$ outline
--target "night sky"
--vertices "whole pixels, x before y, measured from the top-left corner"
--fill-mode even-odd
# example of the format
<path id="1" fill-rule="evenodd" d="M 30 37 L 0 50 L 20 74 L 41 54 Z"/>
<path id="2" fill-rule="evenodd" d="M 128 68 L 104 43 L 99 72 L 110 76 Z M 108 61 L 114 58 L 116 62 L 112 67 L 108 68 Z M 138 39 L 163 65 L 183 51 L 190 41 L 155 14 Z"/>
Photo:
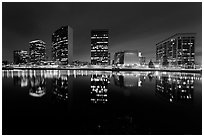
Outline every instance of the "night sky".
<path id="1" fill-rule="evenodd" d="M 93 29 L 109 29 L 109 50 L 111 53 L 111 58 L 113 58 L 113 54 L 118 51 L 125 50 L 136 50 L 141 51 L 148 61 L 151 59 L 155 60 L 156 54 L 156 43 L 157 43 L 177 33 L 181 33 L 190 32 L 197 33 L 196 46 L 196 63 L 201 64 L 202 44 L 202 3 L 192 3 L 194 2 L 186 3 L 157 3 L 159 2 L 151 3 L 140 3 L 136 2 L 132 3 L 128 2 L 128 3 L 121 2 L 113 3 L 98 2 L 94 3 L 88 2 L 84 3 L 80 2 L 74 3 L 69 2 L 65 3 L 24 3 L 20 2 L 18 3 L 4 2 L 2 5 L 2 29 L 3 41 L 2 48 L 3 60 L 13 61 L 13 50 L 29 50 L 29 41 L 36 39 L 40 39 L 46 42 L 46 53 L 50 60 L 51 58 L 51 37 L 53 32 L 62 26 L 67 25 L 71 26 L 74 31 L 74 60 L 90 61 L 90 51 L 91 47 L 90 32 Z"/>

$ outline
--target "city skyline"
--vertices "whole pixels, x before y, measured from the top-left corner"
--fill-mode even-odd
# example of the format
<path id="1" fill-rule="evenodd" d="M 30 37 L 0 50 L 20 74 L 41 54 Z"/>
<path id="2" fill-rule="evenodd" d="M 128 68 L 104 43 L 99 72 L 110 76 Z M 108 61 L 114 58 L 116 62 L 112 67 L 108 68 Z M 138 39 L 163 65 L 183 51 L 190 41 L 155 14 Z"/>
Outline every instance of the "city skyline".
<path id="1" fill-rule="evenodd" d="M 48 55 L 48 59 L 51 60 L 52 38 L 52 33 L 62 26 L 67 25 L 72 26 L 74 33 L 74 40 L 73 44 L 74 52 L 74 60 L 90 61 L 91 37 L 91 30 L 96 29 L 109 29 L 109 51 L 111 54 L 111 59 L 113 59 L 114 53 L 123 50 L 139 50 L 146 58 L 148 62 L 151 59 L 156 60 L 156 43 L 168 37 L 177 33 L 196 33 L 195 59 L 196 63 L 201 64 L 202 46 L 201 40 L 202 36 L 201 34 L 202 28 L 201 3 L 76 3 L 71 2 L 67 3 L 3 3 L 3 43 L 2 48 L 3 60 L 13 61 L 13 50 L 29 50 L 29 42 L 33 39 L 42 39 L 46 44 L 46 55 Z M 45 12 L 38 11 L 38 8 L 46 8 Z"/>

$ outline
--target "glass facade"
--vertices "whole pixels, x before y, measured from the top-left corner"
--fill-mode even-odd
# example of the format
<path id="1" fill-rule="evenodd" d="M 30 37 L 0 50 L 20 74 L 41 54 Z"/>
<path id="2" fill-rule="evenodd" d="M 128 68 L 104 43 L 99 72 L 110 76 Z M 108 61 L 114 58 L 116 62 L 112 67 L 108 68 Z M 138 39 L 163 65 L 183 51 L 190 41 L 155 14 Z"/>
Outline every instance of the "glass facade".
<path id="1" fill-rule="evenodd" d="M 156 60 L 161 64 L 164 66 L 172 66 L 186 68 L 194 68 L 195 64 L 195 33 L 178 33 L 180 34 L 175 34 L 175 35 L 157 44 L 156 45 Z"/>
<path id="2" fill-rule="evenodd" d="M 45 56 L 46 54 L 45 49 L 46 43 L 41 40 L 34 40 L 29 43 L 30 45 L 30 62 L 33 64 L 38 64 L 38 65 L 42 63 L 44 60 L 45 62 L 46 57 Z"/>
<path id="3" fill-rule="evenodd" d="M 117 52 L 116 54 L 115 52 L 114 59 L 114 63 L 115 65 L 120 64 L 124 64 L 124 52 Z"/>
<path id="4" fill-rule="evenodd" d="M 109 43 L 108 40 L 108 30 L 92 30 L 91 33 L 91 64 L 94 65 L 108 65 L 110 61 L 109 61 L 108 44 Z"/>
<path id="5" fill-rule="evenodd" d="M 124 51 L 116 52 L 114 56 L 114 63 L 115 65 L 119 64 L 130 65 L 137 65 L 141 64 L 139 62 L 138 52 L 133 50 L 131 51 Z"/>
<path id="6" fill-rule="evenodd" d="M 65 65 L 70 64 L 72 64 L 73 58 L 73 31 L 71 27 L 67 26 L 63 26 L 57 30 L 52 34 L 52 58 L 56 63 L 57 64 Z"/>
<path id="7" fill-rule="evenodd" d="M 24 50 L 16 50 L 13 52 L 13 56 L 14 64 L 25 64 L 29 62 L 29 56 L 28 51 Z"/>

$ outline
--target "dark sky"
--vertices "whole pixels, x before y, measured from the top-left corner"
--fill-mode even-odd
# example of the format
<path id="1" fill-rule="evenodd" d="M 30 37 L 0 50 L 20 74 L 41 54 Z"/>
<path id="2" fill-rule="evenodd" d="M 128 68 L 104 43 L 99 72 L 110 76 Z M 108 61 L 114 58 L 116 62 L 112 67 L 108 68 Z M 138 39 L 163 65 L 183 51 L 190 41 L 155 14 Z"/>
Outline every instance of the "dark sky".
<path id="1" fill-rule="evenodd" d="M 183 3 L 166 3 L 168 2 L 160 3 L 159 2 L 151 3 L 146 2 L 142 3 L 136 2 L 132 3 L 128 2 L 128 3 L 121 2 L 113 3 L 97 2 L 93 3 L 89 2 L 84 3 L 80 2 L 73 3 L 69 2 L 65 3 L 32 3 L 30 2 L 26 3 L 18 2 L 20 3 L 3 2 L 2 22 L 3 36 L 2 52 L 3 56 L 3 60 L 13 61 L 13 50 L 21 49 L 28 50 L 29 48 L 29 41 L 36 39 L 40 39 L 46 42 L 46 52 L 49 58 L 51 57 L 51 36 L 54 31 L 64 25 L 68 25 L 72 27 L 74 31 L 74 60 L 90 61 L 90 33 L 91 29 L 109 29 L 109 50 L 111 53 L 111 57 L 113 57 L 114 52 L 125 50 L 136 50 L 141 51 L 148 61 L 151 59 L 155 60 L 155 56 L 156 48 L 155 44 L 177 33 L 193 32 L 197 34 L 196 47 L 196 62 L 201 64 L 202 44 L 202 3 L 195 2 Z"/>

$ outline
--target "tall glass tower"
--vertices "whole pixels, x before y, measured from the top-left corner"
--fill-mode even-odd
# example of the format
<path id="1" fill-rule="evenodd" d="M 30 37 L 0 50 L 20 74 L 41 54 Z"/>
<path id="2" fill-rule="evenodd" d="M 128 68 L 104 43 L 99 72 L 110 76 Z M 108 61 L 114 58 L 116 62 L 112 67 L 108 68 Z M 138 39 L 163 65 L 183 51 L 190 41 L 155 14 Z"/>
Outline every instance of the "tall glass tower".
<path id="1" fill-rule="evenodd" d="M 55 31 L 52 35 L 52 56 L 53 62 L 54 60 L 56 64 L 66 65 L 68 64 L 72 64 L 73 58 L 73 29 L 71 27 L 67 26 L 62 26 L 62 27 Z"/>
<path id="2" fill-rule="evenodd" d="M 44 41 L 40 40 L 36 39 L 38 40 L 34 40 L 29 43 L 30 45 L 30 62 L 34 64 L 41 64 L 44 60 L 45 62 L 45 54 L 46 56 L 45 47 L 46 43 Z"/>
<path id="3" fill-rule="evenodd" d="M 108 30 L 92 30 L 91 33 L 91 64 L 94 65 L 107 65 L 109 64 L 109 60 L 108 45 Z"/>

